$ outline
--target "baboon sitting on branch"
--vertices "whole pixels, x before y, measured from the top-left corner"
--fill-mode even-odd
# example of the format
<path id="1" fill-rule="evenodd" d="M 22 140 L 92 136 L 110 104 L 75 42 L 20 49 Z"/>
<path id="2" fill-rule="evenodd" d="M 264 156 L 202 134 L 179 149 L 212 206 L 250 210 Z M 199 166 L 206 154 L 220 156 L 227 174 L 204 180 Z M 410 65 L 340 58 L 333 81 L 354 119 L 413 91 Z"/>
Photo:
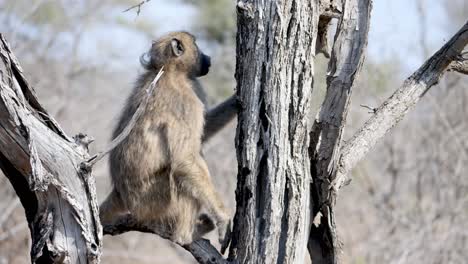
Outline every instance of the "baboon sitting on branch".
<path id="1" fill-rule="evenodd" d="M 207 74 L 211 63 L 210 58 L 201 52 L 195 42 L 195 38 L 191 34 L 184 32 L 175 32 L 167 35 L 154 42 L 150 50 L 140 58 L 145 71 L 137 80 L 136 84 L 121 114 L 120 119 L 113 134 L 113 138 L 117 137 L 130 121 L 137 108 L 147 96 L 146 90 L 162 67 L 165 72 L 158 81 L 153 94 L 149 95 L 148 102 L 144 111 L 129 134 L 110 154 L 110 169 L 113 189 L 99 209 L 102 225 L 111 224 L 122 215 L 131 214 L 137 221 L 150 226 L 154 226 L 168 234 L 171 240 L 182 245 L 188 244 L 215 228 L 214 223 L 218 229 L 220 242 L 224 245 L 230 226 L 230 216 L 212 182 L 207 165 L 201 153 L 201 143 L 211 137 L 237 114 L 236 100 L 234 96 L 205 114 L 205 93 L 196 78 Z"/>

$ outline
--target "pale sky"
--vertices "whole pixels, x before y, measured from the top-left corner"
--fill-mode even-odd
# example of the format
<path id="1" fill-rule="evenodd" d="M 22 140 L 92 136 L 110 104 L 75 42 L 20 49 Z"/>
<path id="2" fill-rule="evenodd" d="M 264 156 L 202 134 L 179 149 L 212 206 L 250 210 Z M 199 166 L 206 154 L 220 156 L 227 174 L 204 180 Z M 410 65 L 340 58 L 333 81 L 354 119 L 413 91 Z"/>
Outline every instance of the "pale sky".
<path id="1" fill-rule="evenodd" d="M 368 52 L 368 58 L 374 61 L 383 61 L 397 58 L 401 63 L 404 74 L 413 72 L 424 61 L 419 42 L 419 23 L 416 6 L 416 0 L 374 0 L 369 37 Z M 154 22 L 158 28 L 154 30 L 156 36 L 164 32 L 176 30 L 190 30 L 192 17 L 196 14 L 196 10 L 192 7 L 182 4 L 178 1 L 165 0 L 153 0 L 143 6 L 140 16 L 136 17 L 135 12 L 127 12 L 123 16 L 130 21 L 141 19 L 148 19 Z M 107 27 L 103 32 L 103 28 L 94 28 L 96 34 L 89 34 L 87 39 L 88 45 L 84 45 L 85 50 L 93 46 L 100 50 L 99 44 L 104 45 L 109 42 L 129 52 L 119 55 L 123 57 L 120 62 L 127 61 L 126 65 L 132 67 L 138 67 L 138 58 L 149 46 L 148 40 L 141 35 L 133 33 L 127 30 Z M 444 12 L 441 0 L 425 0 L 427 7 L 427 21 L 429 49 L 432 53 L 443 45 L 454 32 L 446 32 L 447 21 L 444 16 Z M 132 47 L 129 51 L 128 47 Z"/>
<path id="2" fill-rule="evenodd" d="M 415 0 L 375 0 L 372 14 L 369 38 L 369 45 L 368 56 L 375 60 L 380 58 L 387 59 L 395 56 L 399 58 L 405 67 L 412 72 L 423 63 L 423 53 L 420 47 L 419 40 L 420 33 L 419 22 Z M 441 0 L 425 0 L 427 8 L 427 23 L 426 27 L 428 28 L 427 39 L 431 54 L 441 47 L 455 32 L 447 32 L 446 27 L 447 23 Z M 455 27 L 460 27 L 463 25 L 458 25 Z"/>

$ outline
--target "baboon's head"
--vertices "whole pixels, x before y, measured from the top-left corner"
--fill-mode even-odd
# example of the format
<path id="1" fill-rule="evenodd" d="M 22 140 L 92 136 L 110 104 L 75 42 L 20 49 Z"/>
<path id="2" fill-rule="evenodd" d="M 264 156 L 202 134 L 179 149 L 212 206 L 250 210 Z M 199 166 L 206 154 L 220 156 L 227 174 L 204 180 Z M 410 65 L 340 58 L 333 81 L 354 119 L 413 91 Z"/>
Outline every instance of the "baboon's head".
<path id="1" fill-rule="evenodd" d="M 142 65 L 149 70 L 158 70 L 163 66 L 168 70 L 174 70 L 186 73 L 191 77 L 196 77 L 203 76 L 207 74 L 211 65 L 210 57 L 204 54 L 198 47 L 195 42 L 196 40 L 194 36 L 186 32 L 174 32 L 168 34 L 153 42 L 151 49 L 140 58 Z"/>

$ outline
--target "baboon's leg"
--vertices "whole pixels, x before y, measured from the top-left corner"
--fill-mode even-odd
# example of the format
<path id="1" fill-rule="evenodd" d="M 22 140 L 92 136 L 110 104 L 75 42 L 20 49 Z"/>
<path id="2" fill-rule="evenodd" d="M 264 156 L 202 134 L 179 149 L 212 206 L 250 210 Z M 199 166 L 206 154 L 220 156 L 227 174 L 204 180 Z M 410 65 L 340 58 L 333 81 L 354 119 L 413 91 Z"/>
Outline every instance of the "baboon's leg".
<path id="1" fill-rule="evenodd" d="M 230 216 L 224 205 L 220 196 L 213 186 L 206 162 L 200 155 L 197 155 L 190 167 L 185 165 L 180 174 L 179 185 L 183 191 L 198 201 L 202 207 L 206 208 L 211 218 L 214 219 L 218 228 L 220 242 L 223 243 L 227 232 L 230 232 Z"/>
<path id="2" fill-rule="evenodd" d="M 200 205 L 198 201 L 189 196 L 183 197 L 179 196 L 177 204 L 174 208 L 171 216 L 167 218 L 168 222 L 162 222 L 158 225 L 165 227 L 162 228 L 171 232 L 171 240 L 182 245 L 184 245 L 201 238 L 203 236 L 216 228 L 214 219 L 207 214 L 200 214 Z"/>
<path id="3" fill-rule="evenodd" d="M 198 201 L 202 207 L 206 208 L 211 216 L 217 221 L 222 221 L 228 219 L 229 217 L 228 213 L 218 193 L 212 183 L 210 174 L 205 160 L 197 153 L 197 157 L 192 161 L 193 163 L 189 166 L 184 166 L 183 170 L 181 174 L 182 177 L 179 179 L 181 188 L 189 195 Z"/>
<path id="4" fill-rule="evenodd" d="M 205 123 L 203 135 L 202 140 L 203 142 L 207 140 L 214 135 L 236 116 L 238 108 L 238 104 L 237 100 L 236 95 L 232 95 L 232 96 L 208 111 L 205 115 Z"/>
<path id="5" fill-rule="evenodd" d="M 121 198 L 119 193 L 118 193 L 114 190 L 111 191 L 111 192 L 100 206 L 100 219 L 102 224 L 104 225 L 113 223 L 118 217 L 120 215 L 127 213 L 127 209 L 124 206 Z"/>
<path id="6" fill-rule="evenodd" d="M 200 206 L 197 200 L 195 200 L 191 197 L 183 193 L 181 193 L 174 197 L 173 206 L 170 213 L 163 218 L 161 222 L 165 228 L 172 233 L 171 240 L 182 245 L 186 245 L 199 238 L 200 237 L 196 237 L 196 220 L 198 216 L 200 210 Z"/>

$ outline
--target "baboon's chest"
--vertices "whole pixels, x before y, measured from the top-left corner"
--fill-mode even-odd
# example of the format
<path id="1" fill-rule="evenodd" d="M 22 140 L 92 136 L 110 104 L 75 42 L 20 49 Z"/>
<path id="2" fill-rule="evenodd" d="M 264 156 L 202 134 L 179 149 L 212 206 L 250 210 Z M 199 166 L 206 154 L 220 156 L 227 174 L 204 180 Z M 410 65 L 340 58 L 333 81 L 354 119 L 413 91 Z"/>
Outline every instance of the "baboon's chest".
<path id="1" fill-rule="evenodd" d="M 194 95 L 180 95 L 182 98 L 176 102 L 171 106 L 172 110 L 172 115 L 175 119 L 181 129 L 185 129 L 189 133 L 195 136 L 201 135 L 203 127 L 204 119 L 204 106 L 198 98 Z"/>
<path id="2" fill-rule="evenodd" d="M 204 105 L 192 90 L 188 87 L 184 89 L 173 89 L 169 87 L 162 87 L 154 97 L 151 103 L 147 109 L 149 113 L 147 116 L 151 117 L 143 122 L 146 122 L 144 126 L 152 133 L 148 134 L 150 138 L 156 137 L 162 144 L 168 140 L 172 152 L 175 148 L 182 150 L 182 149 L 191 150 L 200 148 L 201 138 L 203 132 L 204 120 Z"/>

